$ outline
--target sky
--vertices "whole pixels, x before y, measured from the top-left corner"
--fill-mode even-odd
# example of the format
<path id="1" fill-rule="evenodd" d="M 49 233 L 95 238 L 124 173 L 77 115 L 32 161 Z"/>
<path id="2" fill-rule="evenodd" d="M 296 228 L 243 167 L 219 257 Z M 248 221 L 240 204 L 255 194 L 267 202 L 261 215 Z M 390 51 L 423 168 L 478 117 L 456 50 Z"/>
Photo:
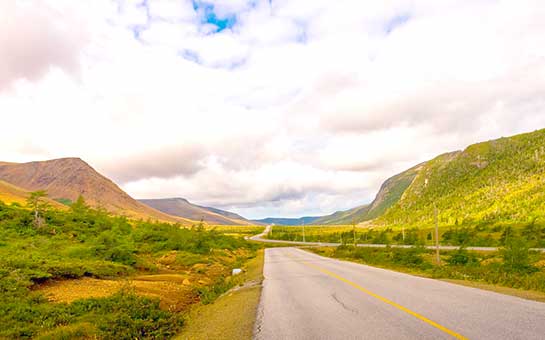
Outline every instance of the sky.
<path id="1" fill-rule="evenodd" d="M 137 198 L 184 197 L 196 203 L 235 211 L 249 217 L 321 215 L 371 202 L 384 179 L 444 152 L 462 149 L 472 143 L 545 128 L 545 4 L 540 0 L 345 1 L 317 0 L 92 0 L 1 0 L 0 5 L 0 161 L 21 162 L 79 156 Z"/>

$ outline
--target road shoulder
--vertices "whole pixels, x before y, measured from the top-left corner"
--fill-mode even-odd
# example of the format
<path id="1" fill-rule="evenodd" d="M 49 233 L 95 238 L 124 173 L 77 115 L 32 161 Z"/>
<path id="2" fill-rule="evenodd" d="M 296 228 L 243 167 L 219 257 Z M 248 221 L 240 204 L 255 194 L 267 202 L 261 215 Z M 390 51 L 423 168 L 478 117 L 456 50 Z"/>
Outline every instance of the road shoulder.
<path id="1" fill-rule="evenodd" d="M 299 249 L 315 254 L 337 260 L 361 264 L 372 267 L 384 269 L 415 276 L 433 279 L 459 285 L 493 292 L 516 297 L 528 300 L 545 303 L 545 293 L 540 291 L 522 289 L 496 285 L 478 281 L 477 281 L 443 278 L 434 277 L 428 273 L 419 271 L 413 268 L 407 268 L 396 266 L 380 265 L 370 264 L 360 260 L 351 258 L 338 258 L 331 255 L 331 251 L 318 251 L 325 248 L 329 249 L 331 247 L 323 247 L 319 248 L 313 247 L 299 247 Z"/>
<path id="2" fill-rule="evenodd" d="M 186 319 L 186 323 L 182 332 L 176 339 L 189 339 L 193 340 L 206 339 L 251 339 L 256 318 L 257 310 L 261 294 L 263 277 L 263 272 L 264 250 L 260 250 L 255 258 L 248 262 L 244 276 L 244 284 L 236 287 L 232 289 L 217 299 L 214 303 L 207 305 L 198 305 L 190 311 Z"/>

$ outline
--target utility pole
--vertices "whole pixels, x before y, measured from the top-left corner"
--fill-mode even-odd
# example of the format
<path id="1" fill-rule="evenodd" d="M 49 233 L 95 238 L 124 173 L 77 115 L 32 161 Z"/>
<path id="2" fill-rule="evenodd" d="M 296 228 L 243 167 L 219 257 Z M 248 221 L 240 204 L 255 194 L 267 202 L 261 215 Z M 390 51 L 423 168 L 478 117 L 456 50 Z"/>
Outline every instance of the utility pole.
<path id="1" fill-rule="evenodd" d="M 356 237 L 355 223 L 354 219 L 352 219 L 353 231 L 353 235 L 354 247 L 356 247 L 357 246 Z"/>
<path id="2" fill-rule="evenodd" d="M 304 220 L 302 225 L 303 231 L 303 242 L 306 242 L 305 233 L 305 223 Z"/>
<path id="3" fill-rule="evenodd" d="M 402 237 L 404 243 L 405 240 L 405 228 L 403 225 L 402 230 Z"/>
<path id="4" fill-rule="evenodd" d="M 439 239 L 438 222 L 438 212 L 436 204 L 434 202 L 434 215 L 435 231 L 435 235 L 436 255 L 436 259 L 437 265 L 440 265 L 441 261 L 440 256 Z"/>

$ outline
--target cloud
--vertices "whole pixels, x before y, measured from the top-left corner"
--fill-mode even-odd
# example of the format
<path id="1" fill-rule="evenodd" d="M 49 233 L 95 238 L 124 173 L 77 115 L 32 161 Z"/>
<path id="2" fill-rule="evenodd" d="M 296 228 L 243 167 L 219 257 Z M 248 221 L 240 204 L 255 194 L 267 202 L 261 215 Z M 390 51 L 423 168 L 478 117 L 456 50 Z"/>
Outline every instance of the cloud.
<path id="1" fill-rule="evenodd" d="M 33 81 L 43 76 L 53 67 L 59 67 L 70 73 L 77 73 L 79 68 L 79 56 L 82 47 L 86 42 L 86 34 L 81 24 L 74 17 L 70 17 L 70 13 L 59 13 L 42 4 L 27 4 L 23 1 L 5 1 L 0 4 L 0 54 L 0 92 L 19 79 L 24 79 Z M 67 18 L 62 14 L 68 14 Z"/>
<path id="2" fill-rule="evenodd" d="M 190 145 L 185 146 L 169 147 L 164 147 L 154 150 L 142 150 L 137 154 L 116 157 L 116 159 L 107 159 L 102 161 L 101 170 L 109 174 L 115 180 L 122 184 L 144 178 L 158 177 L 166 179 L 177 176 L 190 176 L 196 173 L 204 167 L 202 161 L 206 154 L 204 148 L 200 146 Z"/>
<path id="3" fill-rule="evenodd" d="M 0 109 L 3 125 L 11 127 L 0 134 L 0 160 L 19 161 L 70 156 L 80 156 L 123 185 L 124 189 L 138 198 L 181 196 L 201 204 L 233 209 L 249 216 L 323 214 L 369 202 L 384 179 L 440 153 L 460 149 L 475 142 L 545 127 L 545 104 L 543 98 L 545 66 L 545 10 L 540 1 L 505 2 L 448 0 L 439 2 L 392 0 L 378 2 L 314 0 L 236 0 L 182 1 L 95 0 L 90 5 L 79 2 L 45 0 L 35 6 L 17 7 L 12 3 L 0 5 L 0 28 L 11 35 L 2 35 L 0 67 Z"/>

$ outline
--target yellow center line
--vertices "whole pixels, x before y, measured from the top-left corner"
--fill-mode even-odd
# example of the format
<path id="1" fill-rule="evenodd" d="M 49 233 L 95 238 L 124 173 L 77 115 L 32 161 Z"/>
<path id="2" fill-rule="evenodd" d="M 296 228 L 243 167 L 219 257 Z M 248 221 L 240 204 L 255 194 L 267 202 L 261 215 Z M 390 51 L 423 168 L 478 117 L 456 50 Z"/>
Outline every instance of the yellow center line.
<path id="1" fill-rule="evenodd" d="M 364 293 L 377 299 L 402 311 L 413 316 L 430 325 L 454 337 L 454 338 L 468 340 L 467 338 L 421 315 L 384 297 L 374 293 L 363 287 L 330 271 L 314 264 L 304 261 L 300 263 L 313 268 L 325 274 L 341 281 L 348 284 Z M 298 259 L 294 256 L 288 253 L 288 256 L 294 259 Z"/>

